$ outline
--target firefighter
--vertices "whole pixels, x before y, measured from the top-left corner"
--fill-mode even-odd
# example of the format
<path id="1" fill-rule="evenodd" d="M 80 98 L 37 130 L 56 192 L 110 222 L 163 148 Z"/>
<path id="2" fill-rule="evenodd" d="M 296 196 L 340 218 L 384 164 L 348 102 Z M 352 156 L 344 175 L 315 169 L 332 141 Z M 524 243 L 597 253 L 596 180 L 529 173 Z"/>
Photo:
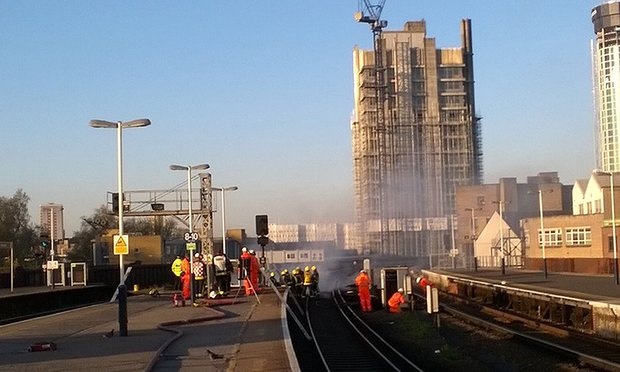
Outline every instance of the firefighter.
<path id="1" fill-rule="evenodd" d="M 400 307 L 401 304 L 405 303 L 405 300 L 403 295 L 404 291 L 403 288 L 399 288 L 397 292 L 394 293 L 388 301 L 388 309 L 390 313 L 400 313 L 401 310 Z"/>
<path id="2" fill-rule="evenodd" d="M 299 295 L 297 296 L 301 295 L 302 288 L 303 282 L 303 273 L 299 267 L 297 267 L 293 270 L 292 274 L 293 278 L 294 294 Z"/>
<path id="3" fill-rule="evenodd" d="M 291 276 L 287 269 L 285 269 L 281 271 L 280 276 L 280 285 L 283 287 L 290 287 L 292 282 Z"/>
<path id="4" fill-rule="evenodd" d="M 367 274 L 365 270 L 362 269 L 357 277 L 356 276 L 355 283 L 358 288 L 358 294 L 360 301 L 361 310 L 364 312 L 368 312 L 372 311 L 372 308 L 370 296 L 370 279 Z"/>
<path id="5" fill-rule="evenodd" d="M 274 272 L 270 272 L 270 276 L 269 279 L 273 286 L 277 288 L 278 284 L 278 280 L 275 278 L 275 274 Z"/>
<path id="6" fill-rule="evenodd" d="M 319 273 L 315 265 L 311 267 L 312 279 L 312 292 L 314 296 L 318 295 L 319 291 Z"/>
<path id="7" fill-rule="evenodd" d="M 309 266 L 304 267 L 303 278 L 303 287 L 302 298 L 309 297 L 313 297 L 312 294 L 312 273 Z"/>

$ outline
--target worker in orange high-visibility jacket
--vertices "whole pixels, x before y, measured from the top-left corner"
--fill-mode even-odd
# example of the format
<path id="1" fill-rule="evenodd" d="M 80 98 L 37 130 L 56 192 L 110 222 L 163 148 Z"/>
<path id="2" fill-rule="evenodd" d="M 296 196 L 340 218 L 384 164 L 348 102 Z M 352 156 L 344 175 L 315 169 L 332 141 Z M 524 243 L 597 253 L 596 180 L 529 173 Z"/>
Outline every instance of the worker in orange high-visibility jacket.
<path id="1" fill-rule="evenodd" d="M 388 301 L 388 308 L 389 312 L 393 313 L 397 313 L 401 312 L 400 305 L 406 302 L 405 301 L 403 294 L 404 292 L 403 288 L 399 288 L 397 292 L 394 293 Z"/>
<path id="2" fill-rule="evenodd" d="M 191 274 L 188 270 L 188 272 L 182 272 L 181 276 L 182 292 L 183 299 L 188 300 L 192 299 L 191 298 L 191 288 L 190 290 L 191 282 Z"/>
<path id="3" fill-rule="evenodd" d="M 419 277 L 416 279 L 416 283 L 421 287 L 423 291 L 423 293 L 426 293 L 426 288 L 430 286 L 432 286 L 432 282 L 426 278 L 424 277 Z"/>
<path id="4" fill-rule="evenodd" d="M 365 270 L 361 270 L 358 276 L 356 277 L 355 282 L 358 288 L 358 294 L 360 301 L 361 310 L 364 312 L 368 312 L 372 311 L 372 308 L 370 296 L 370 279 L 368 275 Z"/>
<path id="5" fill-rule="evenodd" d="M 181 262 L 181 271 L 186 273 L 190 273 L 191 271 L 191 265 L 187 255 L 187 253 L 183 258 Z"/>
<path id="6" fill-rule="evenodd" d="M 255 292 L 259 293 L 260 291 L 259 280 L 259 276 L 260 266 L 259 261 L 254 250 L 249 250 L 251 260 L 250 267 L 250 278 Z"/>
<path id="7" fill-rule="evenodd" d="M 240 257 L 240 278 L 242 278 L 246 296 L 254 295 L 255 291 L 253 285 L 251 281 L 251 276 L 250 274 L 252 257 L 246 247 L 242 247 L 242 254 Z"/>

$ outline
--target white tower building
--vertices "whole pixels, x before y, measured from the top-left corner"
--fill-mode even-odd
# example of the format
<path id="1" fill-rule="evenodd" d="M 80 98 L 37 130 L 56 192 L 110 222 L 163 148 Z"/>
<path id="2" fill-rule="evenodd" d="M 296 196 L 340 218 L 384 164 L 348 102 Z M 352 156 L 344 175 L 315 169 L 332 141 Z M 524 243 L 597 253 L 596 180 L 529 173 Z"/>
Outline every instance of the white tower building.
<path id="1" fill-rule="evenodd" d="M 597 6 L 592 11 L 591 15 L 596 37 L 591 46 L 592 51 L 594 107 L 596 120 L 597 168 L 607 172 L 620 172 L 620 2 L 614 1 Z"/>

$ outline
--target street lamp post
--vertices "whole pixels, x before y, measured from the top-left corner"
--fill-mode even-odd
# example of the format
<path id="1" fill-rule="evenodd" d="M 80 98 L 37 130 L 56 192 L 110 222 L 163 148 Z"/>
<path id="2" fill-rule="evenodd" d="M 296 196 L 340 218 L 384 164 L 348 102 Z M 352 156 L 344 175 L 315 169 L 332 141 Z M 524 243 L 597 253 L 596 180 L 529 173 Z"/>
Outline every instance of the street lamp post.
<path id="1" fill-rule="evenodd" d="M 509 201 L 502 200 L 497 201 L 493 201 L 494 204 L 498 204 L 500 221 L 499 222 L 499 228 L 500 242 L 499 247 L 500 251 L 501 265 L 502 275 L 506 274 L 505 273 L 505 263 L 504 240 L 503 233 L 504 227 L 504 223 L 503 212 L 505 204 L 510 202 Z"/>
<path id="2" fill-rule="evenodd" d="M 599 170 L 595 170 L 593 173 L 597 174 L 608 175 L 610 176 L 611 202 L 612 233 L 613 247 L 614 274 L 615 282 L 616 284 L 620 284 L 619 269 L 618 265 L 617 244 L 616 228 L 615 211 L 615 201 L 614 176 L 615 172 L 611 172 Z"/>
<path id="3" fill-rule="evenodd" d="M 483 208 L 465 208 L 466 211 L 470 211 L 471 213 L 470 237 L 470 239 L 472 243 L 472 250 L 471 254 L 473 255 L 475 261 L 476 258 L 475 255 L 475 244 L 476 236 L 475 211 L 478 210 L 478 211 L 482 209 Z"/>
<path id="4" fill-rule="evenodd" d="M 548 277 L 548 273 L 546 255 L 546 240 L 544 228 L 544 224 L 543 219 L 544 221 L 543 204 L 543 198 L 542 196 L 543 192 L 549 192 L 549 193 L 553 192 L 553 189 L 543 190 L 539 189 L 538 192 L 539 205 L 540 219 L 540 240 L 542 252 L 543 263 L 544 277 L 546 278 Z"/>
<path id="5" fill-rule="evenodd" d="M 124 235 L 123 222 L 124 202 L 123 187 L 122 148 L 122 129 L 127 128 L 148 127 L 151 123 L 149 119 L 139 119 L 125 122 L 120 121 L 114 122 L 99 120 L 91 120 L 89 123 L 92 128 L 117 128 L 117 170 L 119 203 L 118 214 L 118 235 L 120 236 Z M 125 281 L 124 274 L 124 268 L 123 255 L 119 254 L 120 285 L 124 285 Z"/>
<path id="6" fill-rule="evenodd" d="M 192 195 L 191 178 L 192 180 L 192 170 L 205 170 L 211 167 L 207 164 L 199 164 L 201 165 L 190 166 L 174 165 L 170 165 L 170 170 L 181 170 L 187 172 L 188 198 L 188 208 L 189 228 L 190 236 L 193 232 Z M 193 253 L 190 249 L 190 255 L 189 259 L 190 263 L 190 300 L 192 304 L 194 303 L 193 278 Z"/>
<path id="7" fill-rule="evenodd" d="M 151 123 L 149 119 L 138 119 L 130 121 L 124 122 L 121 121 L 113 122 L 101 120 L 90 120 L 89 125 L 94 128 L 117 128 L 117 170 L 119 203 L 118 214 L 118 235 L 122 237 L 124 233 L 123 226 L 124 199 L 123 190 L 122 155 L 122 128 L 133 128 L 149 126 Z M 127 308 L 126 293 L 124 269 L 123 254 L 119 254 L 119 260 L 120 282 L 118 288 L 119 320 L 119 332 L 120 336 L 127 336 Z"/>
<path id="8" fill-rule="evenodd" d="M 451 213 L 450 217 L 451 221 L 451 240 L 452 260 L 452 265 L 453 269 L 456 269 L 456 263 L 455 254 L 456 250 L 455 239 L 455 215 Z"/>
<path id="9" fill-rule="evenodd" d="M 221 191 L 222 193 L 222 250 L 223 254 L 227 255 L 226 242 L 226 224 L 225 199 L 225 195 L 226 191 L 233 191 L 238 190 L 238 186 L 229 186 L 231 187 L 213 188 L 212 189 L 212 190 Z"/>

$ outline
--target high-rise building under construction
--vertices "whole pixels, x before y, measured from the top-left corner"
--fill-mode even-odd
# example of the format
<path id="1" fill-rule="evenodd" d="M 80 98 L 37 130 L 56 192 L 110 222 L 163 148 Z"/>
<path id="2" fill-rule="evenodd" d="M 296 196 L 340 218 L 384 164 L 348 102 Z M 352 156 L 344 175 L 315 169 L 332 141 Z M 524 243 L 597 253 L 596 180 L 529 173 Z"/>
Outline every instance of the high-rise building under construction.
<path id="1" fill-rule="evenodd" d="M 482 183 L 482 160 L 480 122 L 475 113 L 472 40 L 470 20 L 462 20 L 461 27 L 462 47 L 437 49 L 435 39 L 427 37 L 425 21 L 407 22 L 402 31 L 382 31 L 379 48 L 371 50 L 354 49 L 354 111 L 351 120 L 354 172 L 355 212 L 358 241 L 356 247 L 361 253 L 423 257 L 441 257 L 449 253 L 455 210 L 455 186 Z M 379 120 L 377 107 L 384 111 Z M 376 59 L 374 50 L 378 50 L 381 58 Z"/>

